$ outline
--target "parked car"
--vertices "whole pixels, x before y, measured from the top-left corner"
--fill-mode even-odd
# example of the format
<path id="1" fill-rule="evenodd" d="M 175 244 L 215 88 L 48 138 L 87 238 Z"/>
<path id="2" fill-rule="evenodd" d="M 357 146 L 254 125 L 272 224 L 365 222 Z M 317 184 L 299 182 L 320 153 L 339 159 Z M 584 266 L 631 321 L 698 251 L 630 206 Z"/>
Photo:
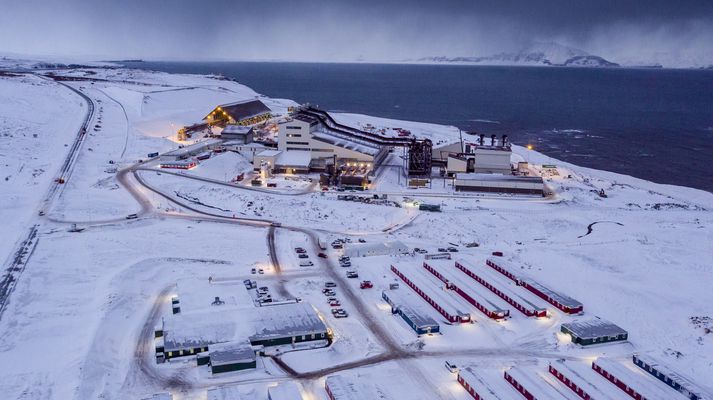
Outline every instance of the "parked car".
<path id="1" fill-rule="evenodd" d="M 302 253 L 297 256 L 301 259 L 304 259 L 309 258 L 309 255 Z"/>
<path id="2" fill-rule="evenodd" d="M 447 249 L 445 248 L 438 248 L 438 252 L 447 252 Z"/>
<path id="3" fill-rule="evenodd" d="M 373 288 L 373 284 L 371 281 L 365 280 L 360 283 L 360 288 L 362 289 Z"/>
<path id="4" fill-rule="evenodd" d="M 336 296 L 336 292 L 333 290 L 329 289 L 328 291 L 322 293 L 326 296 L 329 297 Z"/>
<path id="5" fill-rule="evenodd" d="M 264 270 L 261 268 L 259 269 L 258 270 L 258 274 L 264 274 Z"/>
<path id="6" fill-rule="evenodd" d="M 340 262 L 345 261 L 350 261 L 350 257 L 345 255 L 341 255 L 343 256 L 340 256 L 339 260 Z"/>
<path id="7" fill-rule="evenodd" d="M 326 253 L 320 252 L 319 254 L 318 252 L 318 257 L 323 258 L 327 259 L 326 258 L 328 257 Z"/>
<path id="8" fill-rule="evenodd" d="M 340 263 L 340 266 L 343 267 L 350 267 L 352 266 L 351 262 L 347 261 L 348 262 L 344 262 Z"/>
<path id="9" fill-rule="evenodd" d="M 340 243 L 336 243 L 338 244 L 332 244 L 332 248 L 335 249 L 343 249 L 343 245 Z"/>
<path id="10" fill-rule="evenodd" d="M 454 247 L 449 247 L 447 250 L 450 252 L 458 252 L 458 249 Z"/>
<path id="11" fill-rule="evenodd" d="M 335 309 L 332 311 L 336 311 L 337 312 L 333 312 L 334 317 L 337 318 L 346 318 L 348 317 L 348 313 L 345 310 L 341 309 Z"/>
<path id="12" fill-rule="evenodd" d="M 303 261 L 298 265 L 301 267 L 309 267 L 314 265 L 313 262 L 309 261 Z"/>
<path id="13" fill-rule="evenodd" d="M 325 287 L 326 288 L 330 288 L 337 287 L 337 284 L 333 282 L 329 281 L 327 283 L 326 281 L 324 285 Z"/>
<path id="14" fill-rule="evenodd" d="M 256 268 L 252 268 L 251 270 L 251 274 L 256 274 L 257 271 Z"/>
<path id="15" fill-rule="evenodd" d="M 346 276 L 348 278 L 358 278 L 358 273 L 355 271 L 347 271 Z"/>
<path id="16" fill-rule="evenodd" d="M 133 219 L 137 219 L 138 217 L 138 215 L 136 214 L 130 214 L 126 216 L 127 221 L 128 220 Z"/>
<path id="17" fill-rule="evenodd" d="M 330 300 L 329 305 L 333 307 L 338 307 L 342 304 L 337 300 L 333 300 L 335 301 L 331 301 Z"/>
<path id="18" fill-rule="evenodd" d="M 503 255 L 504 254 L 500 251 L 494 251 L 496 252 L 492 252 L 493 257 L 494 256 L 497 256 L 502 257 Z"/>
<path id="19" fill-rule="evenodd" d="M 360 243 L 366 243 L 366 240 L 362 238 L 359 238 L 358 241 Z"/>
<path id="20" fill-rule="evenodd" d="M 328 292 L 333 292 L 333 290 L 329 288 L 324 288 L 323 290 L 322 288 L 322 293 L 325 294 Z"/>
<path id="21" fill-rule="evenodd" d="M 305 249 L 300 247 L 296 247 L 295 250 L 296 253 L 306 253 L 306 250 Z"/>
<path id="22" fill-rule="evenodd" d="M 39 211 L 39 216 L 44 216 L 45 214 L 46 213 L 42 210 Z"/>
<path id="23" fill-rule="evenodd" d="M 329 302 L 335 301 L 338 300 L 336 297 L 328 297 L 327 300 Z"/>

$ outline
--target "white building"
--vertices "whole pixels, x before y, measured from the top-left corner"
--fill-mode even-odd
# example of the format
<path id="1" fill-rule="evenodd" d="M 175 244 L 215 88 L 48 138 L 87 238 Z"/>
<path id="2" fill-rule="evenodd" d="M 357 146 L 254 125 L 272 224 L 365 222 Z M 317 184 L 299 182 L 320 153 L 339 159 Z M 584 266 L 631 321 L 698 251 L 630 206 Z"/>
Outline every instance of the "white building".
<path id="1" fill-rule="evenodd" d="M 268 400 L 304 400 L 302 395 L 298 384 L 294 382 L 282 382 L 276 386 L 268 388 Z"/>
<path id="2" fill-rule="evenodd" d="M 392 255 L 404 254 L 410 252 L 410 250 L 406 245 L 399 241 L 387 241 L 383 242 L 361 243 L 348 244 L 345 248 L 344 255 L 351 257 L 365 257 L 369 256 Z"/>
<path id="3" fill-rule="evenodd" d="M 457 173 L 454 183 L 455 191 L 468 191 L 521 194 L 532 194 L 544 196 L 544 183 L 542 177 L 533 177 L 495 174 L 479 173 Z"/>

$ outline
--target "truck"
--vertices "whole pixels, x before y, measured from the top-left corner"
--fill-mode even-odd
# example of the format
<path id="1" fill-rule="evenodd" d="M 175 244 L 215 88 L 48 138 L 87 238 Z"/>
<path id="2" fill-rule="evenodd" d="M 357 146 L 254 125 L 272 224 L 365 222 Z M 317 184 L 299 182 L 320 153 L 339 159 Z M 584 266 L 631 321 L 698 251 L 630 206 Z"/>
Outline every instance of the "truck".
<path id="1" fill-rule="evenodd" d="M 159 156 L 159 153 L 157 152 L 150 152 L 152 153 L 148 153 L 147 156 L 149 158 L 154 158 Z"/>
<path id="2" fill-rule="evenodd" d="M 440 212 L 441 210 L 441 206 L 436 204 L 429 204 L 423 203 L 419 205 L 419 210 L 423 211 Z"/>

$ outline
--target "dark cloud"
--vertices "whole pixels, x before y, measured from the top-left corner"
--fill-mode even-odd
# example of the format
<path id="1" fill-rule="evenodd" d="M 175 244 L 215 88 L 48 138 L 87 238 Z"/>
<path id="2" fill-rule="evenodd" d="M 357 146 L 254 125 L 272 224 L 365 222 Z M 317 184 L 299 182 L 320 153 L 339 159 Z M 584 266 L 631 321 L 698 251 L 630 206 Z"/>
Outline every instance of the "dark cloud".
<path id="1" fill-rule="evenodd" d="M 657 58 L 713 58 L 713 1 L 594 1 L 576 0 L 526 1 L 504 0 L 399 1 L 393 0 L 329 1 L 221 0 L 200 2 L 193 0 L 61 0 L 3 0 L 0 15 L 0 51 L 8 52 L 165 59 L 276 59 L 342 61 L 361 59 L 389 61 L 433 55 L 481 55 L 520 48 L 532 41 L 555 41 L 613 58 L 652 59 Z"/>

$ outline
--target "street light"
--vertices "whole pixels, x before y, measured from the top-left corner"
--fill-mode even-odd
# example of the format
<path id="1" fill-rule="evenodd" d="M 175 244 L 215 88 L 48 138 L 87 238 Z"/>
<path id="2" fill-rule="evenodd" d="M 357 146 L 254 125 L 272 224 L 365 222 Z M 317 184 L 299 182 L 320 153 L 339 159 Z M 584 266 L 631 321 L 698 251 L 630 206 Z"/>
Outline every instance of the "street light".
<path id="1" fill-rule="evenodd" d="M 527 161 L 529 166 L 530 160 L 529 162 L 530 154 L 531 150 L 533 149 L 533 145 L 532 144 L 528 144 L 527 147 Z"/>

